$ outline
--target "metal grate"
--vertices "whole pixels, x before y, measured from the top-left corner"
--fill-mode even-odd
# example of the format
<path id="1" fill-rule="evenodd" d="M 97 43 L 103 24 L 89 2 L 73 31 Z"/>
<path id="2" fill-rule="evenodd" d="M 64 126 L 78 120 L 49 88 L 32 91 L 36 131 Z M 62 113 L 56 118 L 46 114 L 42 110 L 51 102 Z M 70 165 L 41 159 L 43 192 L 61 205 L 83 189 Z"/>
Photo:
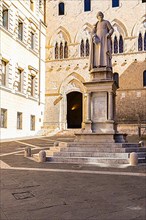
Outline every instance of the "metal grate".
<path id="1" fill-rule="evenodd" d="M 36 197 L 29 191 L 24 191 L 26 192 L 12 193 L 12 194 L 15 198 L 16 200 L 20 200 Z"/>

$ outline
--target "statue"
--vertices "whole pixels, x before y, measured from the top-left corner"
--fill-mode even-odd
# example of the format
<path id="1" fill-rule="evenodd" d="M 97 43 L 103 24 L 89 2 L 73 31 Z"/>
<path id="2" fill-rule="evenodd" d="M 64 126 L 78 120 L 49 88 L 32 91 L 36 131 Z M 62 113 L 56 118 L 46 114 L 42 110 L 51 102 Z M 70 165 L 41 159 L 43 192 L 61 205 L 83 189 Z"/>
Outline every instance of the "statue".
<path id="1" fill-rule="evenodd" d="M 98 12 L 97 15 L 98 22 L 95 24 L 91 35 L 91 44 L 90 55 L 89 68 L 89 72 L 91 69 L 103 67 L 108 67 L 112 69 L 112 64 L 111 62 L 112 54 L 111 35 L 113 34 L 114 30 L 109 21 L 103 19 L 104 16 L 102 12 Z"/>

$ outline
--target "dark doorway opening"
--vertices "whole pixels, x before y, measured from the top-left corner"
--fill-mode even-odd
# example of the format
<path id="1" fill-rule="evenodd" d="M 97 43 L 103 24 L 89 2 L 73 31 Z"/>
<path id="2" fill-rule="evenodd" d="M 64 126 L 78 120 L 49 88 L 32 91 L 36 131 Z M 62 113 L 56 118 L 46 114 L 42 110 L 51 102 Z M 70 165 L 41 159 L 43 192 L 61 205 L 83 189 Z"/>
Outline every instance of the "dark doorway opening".
<path id="1" fill-rule="evenodd" d="M 70 128 L 81 128 L 82 118 L 82 93 L 78 92 L 72 92 L 68 94 L 67 95 L 67 127 Z"/>

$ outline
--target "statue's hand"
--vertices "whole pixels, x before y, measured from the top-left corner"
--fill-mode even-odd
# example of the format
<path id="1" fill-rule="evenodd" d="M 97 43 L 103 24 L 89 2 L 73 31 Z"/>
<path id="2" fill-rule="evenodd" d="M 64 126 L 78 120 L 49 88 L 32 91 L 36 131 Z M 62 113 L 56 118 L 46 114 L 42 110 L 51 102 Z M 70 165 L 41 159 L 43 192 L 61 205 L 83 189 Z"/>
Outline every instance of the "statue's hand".
<path id="1" fill-rule="evenodd" d="M 106 35 L 107 38 L 110 38 L 110 34 L 108 32 Z"/>
<path id="2" fill-rule="evenodd" d="M 100 40 L 96 34 L 93 36 L 93 43 L 95 44 L 99 44 L 100 42 Z"/>

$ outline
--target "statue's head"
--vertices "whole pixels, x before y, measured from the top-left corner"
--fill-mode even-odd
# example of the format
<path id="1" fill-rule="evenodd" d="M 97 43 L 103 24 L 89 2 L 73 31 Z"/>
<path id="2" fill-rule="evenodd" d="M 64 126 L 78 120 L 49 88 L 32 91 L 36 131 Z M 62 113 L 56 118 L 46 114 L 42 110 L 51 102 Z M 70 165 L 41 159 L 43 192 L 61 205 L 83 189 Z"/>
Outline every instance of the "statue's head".
<path id="1" fill-rule="evenodd" d="M 97 14 L 97 18 L 98 20 L 102 20 L 104 17 L 104 15 L 100 10 Z"/>

